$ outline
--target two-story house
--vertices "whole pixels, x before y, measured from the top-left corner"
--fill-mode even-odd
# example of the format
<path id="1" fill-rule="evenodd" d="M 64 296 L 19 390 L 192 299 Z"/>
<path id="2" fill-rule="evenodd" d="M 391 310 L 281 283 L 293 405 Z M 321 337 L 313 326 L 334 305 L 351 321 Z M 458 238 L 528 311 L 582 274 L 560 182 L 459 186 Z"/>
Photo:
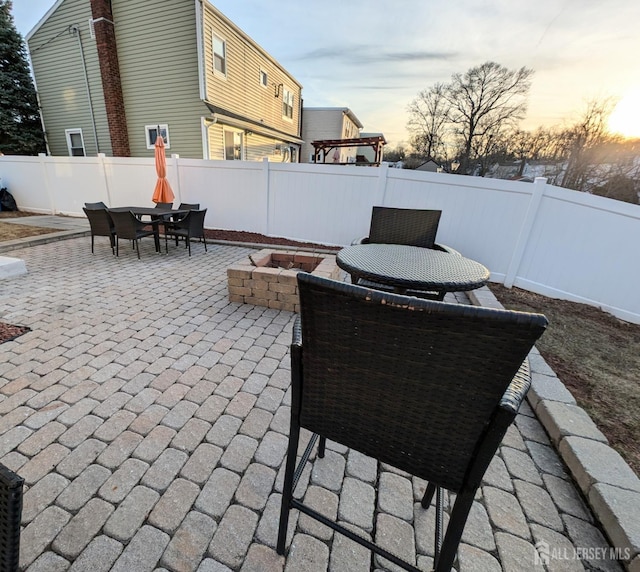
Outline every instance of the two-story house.
<path id="1" fill-rule="evenodd" d="M 270 55 L 206 0 L 58 0 L 29 33 L 27 38 L 50 154 L 81 156 L 102 152 L 109 156 L 151 157 L 158 130 L 162 135 L 169 153 L 192 158 L 246 160 L 298 161 L 301 143 L 301 85 Z"/>
<path id="2" fill-rule="evenodd" d="M 334 140 L 359 138 L 363 126 L 350 108 L 342 107 L 303 107 L 303 116 L 302 137 L 303 141 L 301 162 L 314 162 L 314 148 L 311 142 L 319 140 Z M 331 156 L 323 158 L 325 163 L 355 163 L 358 147 L 348 147 L 336 148 L 331 151 Z"/>

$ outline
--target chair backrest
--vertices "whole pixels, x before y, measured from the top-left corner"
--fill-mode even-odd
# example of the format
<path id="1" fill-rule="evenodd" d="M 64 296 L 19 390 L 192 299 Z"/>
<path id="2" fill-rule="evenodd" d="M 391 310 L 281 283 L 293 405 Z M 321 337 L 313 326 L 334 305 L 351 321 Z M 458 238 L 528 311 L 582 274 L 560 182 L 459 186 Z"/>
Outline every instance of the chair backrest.
<path id="1" fill-rule="evenodd" d="M 105 209 L 90 209 L 83 206 L 83 210 L 89 221 L 92 235 L 97 236 L 111 236 L 114 232 L 114 224 L 109 212 Z"/>
<path id="2" fill-rule="evenodd" d="M 184 218 L 174 224 L 175 228 L 189 229 L 189 235 L 194 238 L 200 238 L 204 237 L 204 220 L 206 215 L 207 209 L 203 209 L 201 210 L 190 210 Z"/>
<path id="3" fill-rule="evenodd" d="M 184 210 L 184 209 L 193 210 L 199 210 L 200 208 L 200 204 L 198 203 L 181 203 L 180 202 L 179 209 Z"/>
<path id="4" fill-rule="evenodd" d="M 173 203 L 156 203 L 155 208 L 168 209 L 172 209 L 173 207 Z"/>
<path id="5" fill-rule="evenodd" d="M 117 236 L 123 239 L 137 239 L 137 231 L 145 225 L 139 221 L 133 213 L 129 211 L 120 212 L 108 211 L 112 218 Z"/>
<path id="6" fill-rule="evenodd" d="M 85 203 L 85 208 L 89 210 L 96 210 L 105 209 L 106 211 L 107 207 L 106 204 L 103 202 L 97 202 L 93 203 Z"/>
<path id="7" fill-rule="evenodd" d="M 438 210 L 408 209 L 373 206 L 369 237 L 369 243 L 399 244 L 429 248 L 433 248 L 440 218 L 442 211 Z"/>
<path id="8" fill-rule="evenodd" d="M 464 485 L 466 472 L 474 464 L 485 433 L 509 385 L 548 322 L 542 315 L 449 304 L 390 294 L 299 273 L 302 334 L 301 381 L 297 383 L 292 351 L 292 414 L 299 408 L 302 427 L 450 490 L 457 491 Z M 495 450 L 486 459 L 487 466 Z"/>

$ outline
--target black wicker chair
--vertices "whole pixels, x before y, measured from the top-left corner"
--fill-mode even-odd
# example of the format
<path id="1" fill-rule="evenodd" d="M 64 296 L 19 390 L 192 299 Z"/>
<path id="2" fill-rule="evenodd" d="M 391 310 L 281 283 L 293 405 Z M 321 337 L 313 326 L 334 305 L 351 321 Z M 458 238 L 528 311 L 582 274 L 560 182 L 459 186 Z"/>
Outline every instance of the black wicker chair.
<path id="1" fill-rule="evenodd" d="M 142 222 L 131 212 L 122 212 L 108 211 L 113 220 L 116 234 L 116 256 L 119 256 L 119 238 L 132 240 L 137 253 L 138 259 L 140 259 L 139 245 L 138 242 L 143 237 L 150 236 L 154 237 L 156 252 L 160 252 L 159 229 L 160 220 L 153 220 L 149 222 Z"/>
<path id="2" fill-rule="evenodd" d="M 390 294 L 301 273 L 297 274 L 302 315 L 295 323 L 291 348 L 292 380 L 290 433 L 276 552 L 284 554 L 290 509 L 297 509 L 407 570 L 418 572 L 417 567 L 311 509 L 293 496 L 293 491 L 319 436 L 318 456 L 323 458 L 326 438 L 429 481 L 421 506 L 428 508 L 436 492 L 436 512 L 435 571 L 449 572 L 478 486 L 506 431 L 513 420 L 530 384 L 527 355 L 548 322 L 542 315 L 449 304 Z M 444 542 L 440 543 L 442 532 L 442 488 L 456 493 Z M 296 459 L 301 427 L 310 431 L 313 435 L 296 469 Z"/>
<path id="3" fill-rule="evenodd" d="M 20 535 L 20 528 L 22 509 L 24 479 L 0 463 L 0 569 L 4 572 L 17 572 L 19 563 Z"/>
<path id="4" fill-rule="evenodd" d="M 175 214 L 170 218 L 165 217 L 163 221 L 165 237 L 167 232 L 167 228 L 172 226 L 174 222 L 180 221 L 185 218 L 188 214 Z M 200 210 L 200 204 L 198 203 L 180 203 L 178 210 Z"/>
<path id="5" fill-rule="evenodd" d="M 441 210 L 414 209 L 373 206 L 372 212 L 369 235 L 352 241 L 352 245 L 372 243 L 385 244 L 398 244 L 428 248 L 459 255 L 460 253 L 449 247 L 435 242 L 438 227 L 442 212 Z M 445 292 L 433 292 L 411 291 L 406 294 L 430 299 L 443 300 Z M 352 282 L 364 286 L 387 291 L 392 291 L 384 285 L 361 279 L 357 280 L 352 275 Z"/>
<path id="6" fill-rule="evenodd" d="M 114 224 L 109 212 L 105 209 L 91 209 L 83 206 L 83 210 L 89 221 L 91 232 L 91 252 L 94 253 L 94 236 L 104 236 L 109 237 L 112 253 L 113 254 L 116 241 L 116 236 Z"/>
<path id="7" fill-rule="evenodd" d="M 191 256 L 191 238 L 197 238 L 204 242 L 205 251 L 207 251 L 207 245 L 204 230 L 204 220 L 206 215 L 207 209 L 200 210 L 190 210 L 184 218 L 178 221 L 174 221 L 170 224 L 165 224 L 165 246 L 168 250 L 167 240 L 168 236 L 174 236 L 176 241 L 177 246 L 179 238 L 184 238 L 189 252 L 189 256 Z"/>
<path id="8" fill-rule="evenodd" d="M 103 202 L 97 202 L 93 203 L 85 203 L 85 208 L 89 210 L 93 210 L 108 209 L 107 205 Z"/>
<path id="9" fill-rule="evenodd" d="M 173 203 L 156 203 L 155 208 L 162 209 L 172 209 L 173 207 Z"/>

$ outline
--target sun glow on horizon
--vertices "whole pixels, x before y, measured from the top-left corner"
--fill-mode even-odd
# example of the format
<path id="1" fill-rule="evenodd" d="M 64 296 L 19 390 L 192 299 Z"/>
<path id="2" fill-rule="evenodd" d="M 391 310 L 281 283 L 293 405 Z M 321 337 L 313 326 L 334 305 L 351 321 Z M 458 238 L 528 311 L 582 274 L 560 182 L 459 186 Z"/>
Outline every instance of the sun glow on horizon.
<path id="1" fill-rule="evenodd" d="M 622 97 L 611 114 L 608 123 L 609 130 L 613 133 L 616 133 L 628 138 L 640 138 L 640 89 L 635 89 Z"/>

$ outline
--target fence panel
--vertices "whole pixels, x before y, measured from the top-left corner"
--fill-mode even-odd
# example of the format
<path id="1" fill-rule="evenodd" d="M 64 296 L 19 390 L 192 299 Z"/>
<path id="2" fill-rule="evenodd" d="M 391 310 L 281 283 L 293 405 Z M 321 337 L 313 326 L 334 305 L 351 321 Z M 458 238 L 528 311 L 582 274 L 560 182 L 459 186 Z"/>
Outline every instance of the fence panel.
<path id="1" fill-rule="evenodd" d="M 452 175 L 380 168 L 258 162 L 208 161 L 173 157 L 167 161 L 168 178 L 176 194 L 176 202 L 197 202 L 208 209 L 206 227 L 247 231 L 330 245 L 347 245 L 356 237 L 367 235 L 372 206 L 381 205 L 411 208 L 433 208 L 443 210 L 437 240 L 488 266 L 493 281 L 505 281 L 539 293 L 598 305 L 625 319 L 640 323 L 640 298 L 636 293 L 640 273 L 637 246 L 640 242 L 640 206 L 537 183 L 532 184 Z M 89 157 L 40 157 L 0 157 L 0 177 L 22 209 L 42 213 L 61 213 L 81 216 L 83 202 L 101 200 L 110 205 L 150 205 L 156 177 L 153 159 Z"/>

